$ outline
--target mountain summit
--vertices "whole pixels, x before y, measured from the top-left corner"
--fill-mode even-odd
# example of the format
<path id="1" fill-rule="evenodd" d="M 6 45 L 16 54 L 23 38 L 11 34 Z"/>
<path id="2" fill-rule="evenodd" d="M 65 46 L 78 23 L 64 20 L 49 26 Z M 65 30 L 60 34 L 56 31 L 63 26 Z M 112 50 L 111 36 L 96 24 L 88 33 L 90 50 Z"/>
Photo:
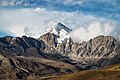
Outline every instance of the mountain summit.
<path id="1" fill-rule="evenodd" d="M 60 34 L 60 32 L 64 31 L 68 33 L 72 31 L 72 30 L 67 27 L 63 24 L 59 22 L 60 23 L 53 23 L 53 25 L 50 25 L 52 26 L 48 29 L 47 30 L 48 32 L 56 34 Z"/>
<path id="2" fill-rule="evenodd" d="M 57 37 L 58 35 L 57 41 L 58 43 L 62 43 L 63 40 L 70 37 L 68 35 L 72 30 L 65 26 L 64 24 L 60 23 L 54 23 L 51 27 L 47 29 L 48 34 L 49 33 L 52 33 L 56 35 Z"/>

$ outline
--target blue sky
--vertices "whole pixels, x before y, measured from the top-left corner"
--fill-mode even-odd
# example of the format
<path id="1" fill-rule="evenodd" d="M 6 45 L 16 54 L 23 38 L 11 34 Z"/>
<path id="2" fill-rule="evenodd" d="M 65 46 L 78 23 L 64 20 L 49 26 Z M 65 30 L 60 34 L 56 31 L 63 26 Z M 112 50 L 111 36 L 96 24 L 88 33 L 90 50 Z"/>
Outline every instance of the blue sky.
<path id="1" fill-rule="evenodd" d="M 70 12 L 76 12 L 74 11 L 83 12 L 85 14 L 89 14 L 99 16 L 110 18 L 117 20 L 120 20 L 120 0 L 0 0 L 0 7 L 5 8 L 5 7 L 8 8 L 33 8 L 38 7 L 45 8 L 51 10 L 65 11 Z"/>
<path id="2" fill-rule="evenodd" d="M 37 34 L 39 34 L 43 33 L 46 29 L 47 28 L 55 22 L 60 22 L 64 23 L 67 27 L 74 29 L 79 28 L 85 28 L 87 25 L 87 29 L 92 26 L 98 26 L 101 28 L 97 28 L 96 27 L 96 31 L 98 31 L 97 29 L 99 29 L 102 31 L 98 33 L 97 32 L 92 36 L 93 34 L 92 32 L 90 38 L 101 34 L 110 35 L 114 32 L 114 36 L 118 36 L 119 38 L 120 32 L 119 34 L 120 28 L 120 22 L 119 24 L 120 18 L 120 0 L 0 0 L 0 31 L 6 31 L 11 32 L 17 35 L 18 36 L 24 35 L 25 34 L 24 30 L 26 27 L 30 29 L 29 30 L 33 37 L 40 36 Z M 106 26 L 106 25 L 112 25 L 107 27 L 109 33 L 105 32 Z M 84 29 L 83 31 L 89 31 Z M 86 34 L 86 35 L 90 34 L 90 32 Z M 110 29 L 114 29 L 115 30 L 110 30 Z M 36 30 L 40 29 L 39 30 L 39 31 Z M 79 29 L 78 31 L 80 32 Z M 102 33 L 103 32 L 105 33 Z"/>

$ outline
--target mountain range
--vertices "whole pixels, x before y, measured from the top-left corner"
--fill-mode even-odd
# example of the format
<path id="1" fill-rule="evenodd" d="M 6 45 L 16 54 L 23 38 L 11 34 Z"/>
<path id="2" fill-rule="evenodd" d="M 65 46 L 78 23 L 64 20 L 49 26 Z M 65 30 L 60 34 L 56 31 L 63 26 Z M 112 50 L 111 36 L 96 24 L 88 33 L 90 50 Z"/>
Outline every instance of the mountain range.
<path id="1" fill-rule="evenodd" d="M 88 41 L 84 41 L 80 43 L 74 43 L 69 35 L 69 34 L 72 30 L 66 27 L 64 24 L 60 23 L 55 23 L 54 25 L 49 28 L 45 34 L 43 34 L 38 38 L 37 39 L 30 37 L 25 36 L 19 37 L 6 36 L 2 38 L 0 38 L 0 79 L 11 79 L 16 80 L 14 79 L 30 80 L 34 80 L 32 79 L 39 80 L 49 80 L 51 76 L 52 77 L 66 74 L 75 73 L 82 70 L 96 70 L 104 68 L 111 65 L 120 64 L 120 42 L 111 36 L 107 36 L 101 35 L 94 37 L 96 38 L 91 39 Z M 72 79 L 75 80 L 87 80 L 87 79 Z M 93 79 L 89 79 L 88 80 L 92 80 Z M 82 35 L 84 34 L 79 34 Z M 60 79 L 55 79 L 58 80 Z M 102 80 L 104 79 L 99 79 Z"/>

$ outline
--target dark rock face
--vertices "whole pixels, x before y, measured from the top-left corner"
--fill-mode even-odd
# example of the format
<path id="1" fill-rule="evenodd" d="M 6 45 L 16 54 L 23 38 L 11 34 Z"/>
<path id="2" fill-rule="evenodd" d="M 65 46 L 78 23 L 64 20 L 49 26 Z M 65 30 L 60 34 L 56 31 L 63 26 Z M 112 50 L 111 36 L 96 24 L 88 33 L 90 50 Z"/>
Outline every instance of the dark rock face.
<path id="1" fill-rule="evenodd" d="M 12 38 L 14 37 L 6 36 L 8 37 L 0 38 L 0 53 L 5 56 L 6 56 L 6 57 L 11 55 L 14 56 L 20 56 L 31 57 L 44 58 L 52 60 L 65 62 L 71 64 L 73 63 L 71 62 L 72 60 L 67 57 L 57 53 L 54 48 L 52 49 L 50 45 L 48 45 L 41 40 L 39 40 L 29 37 L 24 36 L 20 38 L 21 37 Z M 50 40 L 49 38 L 48 41 Z M 52 43 L 51 45 L 53 45 Z"/>
<path id="2" fill-rule="evenodd" d="M 41 39 L 50 47 L 54 47 L 54 49 L 57 45 L 57 36 L 53 34 L 49 33 L 46 33 L 46 34 L 40 37 L 40 39 Z"/>
<path id="3" fill-rule="evenodd" d="M 73 31 L 61 23 L 58 23 L 57 26 L 57 31 L 61 31 L 59 30 L 63 29 L 68 32 Z"/>
<path id="4" fill-rule="evenodd" d="M 72 46 L 72 49 L 76 49 L 77 50 L 73 51 L 73 56 L 76 52 L 76 58 L 77 56 L 79 60 L 80 57 L 80 59 L 85 58 L 110 58 L 116 56 L 118 54 L 120 54 L 120 52 L 118 52 L 119 48 L 118 49 L 119 46 L 117 45 L 120 45 L 115 39 L 109 36 L 99 36 L 95 38 L 88 41 L 89 42 L 84 42 L 76 46 Z"/>
<path id="5" fill-rule="evenodd" d="M 26 56 L 30 55 L 39 56 L 37 55 L 41 52 L 43 52 L 45 46 L 43 41 L 39 41 L 33 38 L 24 36 L 22 38 L 18 37 L 14 38 L 9 36 L 8 37 L 0 38 L 0 43 L 1 47 L 0 48 L 2 48 L 1 51 L 2 52 L 10 53 L 16 55 L 23 56 L 28 55 Z"/>

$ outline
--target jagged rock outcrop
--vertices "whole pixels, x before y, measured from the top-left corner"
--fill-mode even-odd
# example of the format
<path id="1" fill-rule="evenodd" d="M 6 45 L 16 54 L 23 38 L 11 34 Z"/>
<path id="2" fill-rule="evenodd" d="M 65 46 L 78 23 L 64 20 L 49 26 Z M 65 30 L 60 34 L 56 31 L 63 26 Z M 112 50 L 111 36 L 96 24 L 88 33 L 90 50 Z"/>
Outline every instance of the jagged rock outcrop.
<path id="1" fill-rule="evenodd" d="M 59 37 L 52 33 L 47 33 L 43 35 L 39 38 L 41 39 L 50 47 L 54 47 L 54 49 L 57 45 L 57 37 Z"/>
<path id="2" fill-rule="evenodd" d="M 92 58 L 93 59 L 107 58 L 111 58 L 119 54 L 120 54 L 119 49 L 120 51 L 120 46 L 119 48 L 120 43 L 116 41 L 113 37 L 109 36 L 99 36 L 89 40 L 90 41 L 86 42 L 85 41 L 81 43 L 73 43 L 71 39 L 70 38 L 68 39 L 63 40 L 63 42 L 61 43 L 56 43 L 55 38 L 57 37 L 54 34 L 48 33 L 44 35 L 41 36 L 43 37 L 41 37 L 43 41 L 45 41 L 46 44 L 51 47 L 55 49 L 55 51 L 59 51 L 57 52 L 68 56 L 73 59 L 80 60 Z M 48 36 L 51 35 L 53 36 Z M 54 45 L 51 45 L 52 44 Z"/>
<path id="3" fill-rule="evenodd" d="M 96 37 L 88 41 L 89 42 L 84 42 L 76 46 L 75 44 L 75 47 L 73 43 L 72 50 L 73 55 L 76 54 L 76 58 L 81 59 L 83 59 L 86 58 L 84 59 L 89 58 L 98 58 L 96 59 L 103 58 L 111 58 L 119 54 L 120 54 L 119 50 L 118 46 L 119 48 L 120 43 L 116 41 L 113 37 L 109 36 L 100 36 Z M 74 49 L 76 50 L 73 50 Z"/>

